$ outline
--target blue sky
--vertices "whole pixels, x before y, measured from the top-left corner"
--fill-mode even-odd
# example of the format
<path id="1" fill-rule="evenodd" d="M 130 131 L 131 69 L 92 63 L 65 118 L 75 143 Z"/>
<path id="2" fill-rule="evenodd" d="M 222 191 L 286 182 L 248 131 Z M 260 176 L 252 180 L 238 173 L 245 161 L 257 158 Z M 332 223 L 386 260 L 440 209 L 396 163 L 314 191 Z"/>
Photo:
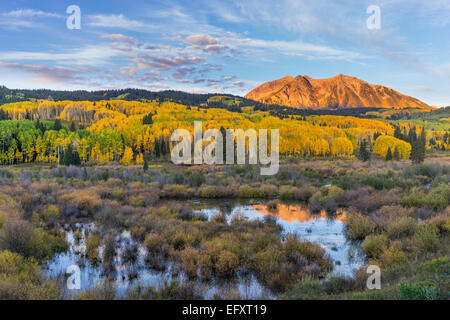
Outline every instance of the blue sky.
<path id="1" fill-rule="evenodd" d="M 450 0 L 343 0 L 339 1 L 319 0 L 250 0 L 136 1 L 102 0 L 90 1 L 8 0 L 0 3 L 0 84 L 14 88 L 88 89 L 92 90 L 134 87 L 156 90 L 175 89 L 190 92 L 223 92 L 243 95 L 259 84 L 286 76 L 308 75 L 313 78 L 327 78 L 343 73 L 376 84 L 382 84 L 436 106 L 450 105 Z M 66 27 L 68 5 L 77 5 L 81 10 L 81 30 L 71 30 Z M 370 15 L 366 11 L 370 5 L 379 5 L 381 16 L 381 29 L 368 30 L 366 22 Z"/>

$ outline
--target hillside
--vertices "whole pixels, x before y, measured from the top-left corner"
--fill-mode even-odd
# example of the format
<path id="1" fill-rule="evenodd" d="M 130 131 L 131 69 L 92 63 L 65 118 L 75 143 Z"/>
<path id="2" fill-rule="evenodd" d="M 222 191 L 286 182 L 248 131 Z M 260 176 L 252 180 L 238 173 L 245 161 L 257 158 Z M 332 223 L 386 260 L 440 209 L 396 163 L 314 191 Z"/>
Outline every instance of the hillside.
<path id="1" fill-rule="evenodd" d="M 265 83 L 248 93 L 244 98 L 255 100 L 263 103 L 276 104 L 293 107 L 318 109 L 323 108 L 347 108 L 368 107 L 402 109 L 406 108 L 423 109 L 432 109 L 429 105 L 417 99 L 400 93 L 390 88 L 380 85 L 370 84 L 357 78 L 343 75 L 339 75 L 334 77 L 326 79 L 313 79 L 307 76 L 298 76 L 295 78 L 288 76 L 281 79 Z"/>

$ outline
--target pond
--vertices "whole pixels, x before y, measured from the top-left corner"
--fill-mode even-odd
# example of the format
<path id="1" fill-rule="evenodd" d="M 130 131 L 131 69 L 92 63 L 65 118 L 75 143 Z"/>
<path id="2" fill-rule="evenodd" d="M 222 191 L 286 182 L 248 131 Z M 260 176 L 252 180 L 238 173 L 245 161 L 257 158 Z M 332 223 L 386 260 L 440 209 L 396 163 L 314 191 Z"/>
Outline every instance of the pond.
<path id="1" fill-rule="evenodd" d="M 240 217 L 251 220 L 262 219 L 267 216 L 275 218 L 278 224 L 283 228 L 282 237 L 290 233 L 297 234 L 301 239 L 320 244 L 332 258 L 334 262 L 333 274 L 343 275 L 347 277 L 352 277 L 355 269 L 356 270 L 363 266 L 365 262 L 365 256 L 361 249 L 360 243 L 347 240 L 345 234 L 345 227 L 346 213 L 343 209 L 332 215 L 329 215 L 324 211 L 318 214 L 312 214 L 308 207 L 298 204 L 279 204 L 275 210 L 269 210 L 266 204 L 246 204 L 242 205 L 236 205 L 227 211 L 223 206 L 198 209 L 199 213 L 206 215 L 209 219 L 220 212 L 226 212 L 229 224 L 233 218 Z M 196 203 L 201 206 L 206 204 Z"/>
<path id="2" fill-rule="evenodd" d="M 324 212 L 314 215 L 304 206 L 297 204 L 279 204 L 276 210 L 271 210 L 263 203 L 237 203 L 229 201 L 195 201 L 190 202 L 196 213 L 210 219 L 221 212 L 225 213 L 228 222 L 235 218 L 254 220 L 270 216 L 276 219 L 277 223 L 284 229 L 281 234 L 282 240 L 288 233 L 296 233 L 301 239 L 320 244 L 332 258 L 334 262 L 333 274 L 339 274 L 349 277 L 353 276 L 353 271 L 364 265 L 365 259 L 359 244 L 348 241 L 345 237 L 345 211 L 341 211 L 333 215 L 328 215 Z M 124 297 L 127 291 L 138 284 L 143 287 L 150 286 L 157 289 L 173 279 L 181 281 L 186 280 L 186 276 L 172 264 L 168 263 L 164 271 L 159 271 L 148 268 L 145 261 L 146 250 L 143 245 L 134 241 L 128 231 L 124 231 L 114 237 L 116 253 L 113 263 L 113 282 L 117 295 Z M 69 247 L 68 251 L 57 255 L 42 268 L 45 276 L 65 282 L 68 276 L 66 272 L 69 266 L 75 265 L 80 268 L 81 291 L 85 292 L 103 283 L 108 274 L 101 263 L 93 264 L 86 256 L 86 235 L 90 232 L 95 231 L 96 226 L 92 223 L 86 223 L 65 227 L 66 237 Z M 234 281 L 213 281 L 206 283 L 199 281 L 195 284 L 204 299 L 210 299 L 217 295 L 224 297 L 228 296 L 232 293 L 238 292 L 242 299 L 273 299 L 277 297 L 266 288 L 252 275 L 239 275 Z M 137 246 L 137 261 L 132 264 L 122 261 L 122 252 L 131 245 Z M 99 257 L 103 257 L 104 248 L 99 246 Z M 68 289 L 64 294 L 67 299 L 72 296 Z M 77 240 L 75 236 L 77 229 L 79 236 Z"/>

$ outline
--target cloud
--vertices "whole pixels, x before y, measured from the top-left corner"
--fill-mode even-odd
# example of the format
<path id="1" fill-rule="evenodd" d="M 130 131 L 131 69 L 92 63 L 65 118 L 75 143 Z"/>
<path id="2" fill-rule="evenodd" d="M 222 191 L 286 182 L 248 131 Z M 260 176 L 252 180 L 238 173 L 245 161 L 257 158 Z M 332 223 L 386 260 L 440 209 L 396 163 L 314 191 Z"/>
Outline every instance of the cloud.
<path id="1" fill-rule="evenodd" d="M 184 78 L 188 75 L 195 73 L 196 69 L 192 67 L 181 67 L 176 70 L 177 71 L 173 74 L 173 78 L 177 80 L 183 79 Z"/>
<path id="2" fill-rule="evenodd" d="M 35 20 L 42 18 L 64 18 L 64 16 L 59 14 L 46 12 L 38 10 L 30 9 L 20 9 L 8 12 L 0 13 L 0 26 L 7 29 L 12 29 L 14 30 L 22 28 L 37 28 L 43 26 Z"/>
<path id="3" fill-rule="evenodd" d="M 142 22 L 136 20 L 132 20 L 128 18 L 122 14 L 112 14 L 108 15 L 102 14 L 95 15 L 87 15 L 87 25 L 91 27 L 110 28 L 118 28 L 132 30 L 142 31 L 150 27 Z"/>
<path id="4" fill-rule="evenodd" d="M 198 34 L 194 35 L 192 35 L 188 36 L 184 42 L 187 44 L 192 44 L 201 46 L 214 45 L 218 44 L 219 43 L 218 39 L 213 38 L 208 35 Z"/>
<path id="5" fill-rule="evenodd" d="M 0 52 L 0 60 L 15 61 L 49 61 L 55 63 L 68 64 L 73 65 L 88 64 L 93 65 L 104 64 L 110 58 L 118 55 L 118 53 L 111 50 L 108 46 L 102 45 L 90 45 L 80 48 L 63 50 L 62 52 L 36 52 L 12 51 Z"/>
<path id="6" fill-rule="evenodd" d="M 132 44 L 136 42 L 137 41 L 133 38 L 122 34 L 105 34 L 100 37 L 104 39 L 116 40 L 126 42 Z"/>
<path id="7" fill-rule="evenodd" d="M 74 83 L 79 81 L 82 79 L 76 74 L 80 74 L 76 70 L 69 68 L 55 67 L 44 65 L 26 65 L 15 63 L 10 63 L 0 62 L 0 67 L 8 69 L 12 71 L 16 71 L 25 72 L 31 74 L 35 78 L 42 82 L 47 83 Z"/>
<path id="8" fill-rule="evenodd" d="M 302 55 L 309 58 L 317 58 L 333 60 L 351 60 L 364 57 L 359 53 L 336 49 L 327 46 L 311 44 L 312 43 L 306 43 L 299 41 L 289 41 L 267 40 L 245 38 L 243 39 L 236 39 L 237 42 L 246 47 L 268 49 L 273 52 L 277 52 L 286 55 Z"/>
<path id="9" fill-rule="evenodd" d="M 64 18 L 64 16 L 59 14 L 46 12 L 38 10 L 30 9 L 18 9 L 20 10 L 16 10 L 5 13 L 2 14 L 2 16 L 18 18 L 24 17 L 27 18 L 43 17 L 60 18 Z"/>

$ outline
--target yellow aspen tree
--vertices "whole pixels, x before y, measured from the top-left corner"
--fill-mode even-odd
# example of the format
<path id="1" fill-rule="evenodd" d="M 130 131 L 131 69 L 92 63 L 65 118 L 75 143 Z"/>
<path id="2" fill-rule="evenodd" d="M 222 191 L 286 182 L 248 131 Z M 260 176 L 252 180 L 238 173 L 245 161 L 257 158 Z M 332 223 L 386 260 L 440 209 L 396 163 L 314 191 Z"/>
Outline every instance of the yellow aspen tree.
<path id="1" fill-rule="evenodd" d="M 136 158 L 136 164 L 143 164 L 144 162 L 143 154 L 138 154 Z"/>
<path id="2" fill-rule="evenodd" d="M 121 160 L 120 161 L 121 164 L 126 165 L 130 165 L 133 159 L 133 152 L 131 148 L 130 147 L 126 147 L 124 153 L 124 154 Z"/>

